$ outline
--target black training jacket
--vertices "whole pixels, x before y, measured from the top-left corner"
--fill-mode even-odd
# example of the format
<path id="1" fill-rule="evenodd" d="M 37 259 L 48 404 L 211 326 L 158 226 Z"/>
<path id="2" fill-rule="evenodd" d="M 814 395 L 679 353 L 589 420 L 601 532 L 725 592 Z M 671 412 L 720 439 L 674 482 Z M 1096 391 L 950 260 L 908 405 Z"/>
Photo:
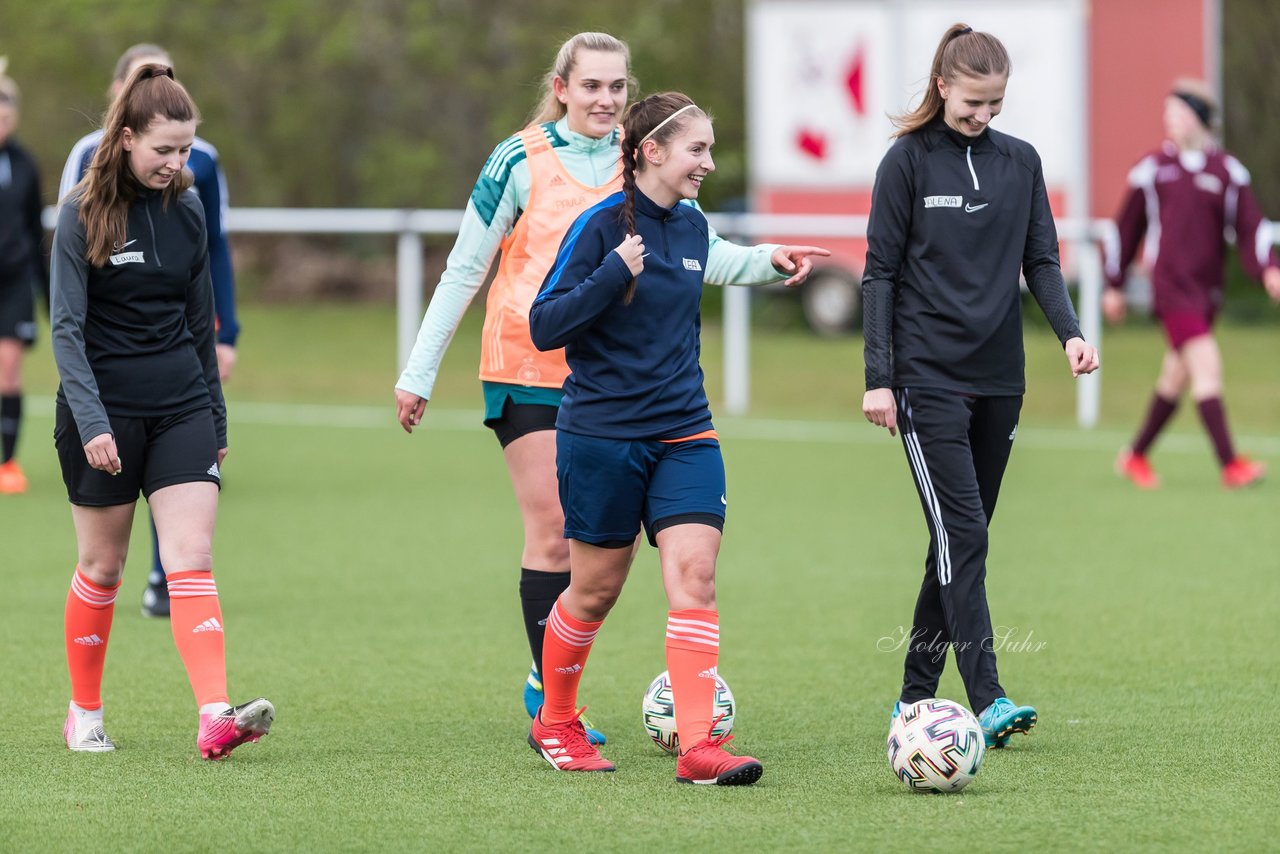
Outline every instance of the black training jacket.
<path id="1" fill-rule="evenodd" d="M 214 310 L 205 222 L 201 202 L 190 190 L 165 204 L 161 193 L 147 191 L 129 205 L 126 238 L 102 267 L 91 267 L 85 258 L 86 236 L 79 218 L 79 200 L 74 198 L 61 205 L 54 240 L 51 289 L 51 339 L 61 381 L 56 400 L 69 406 L 84 442 L 111 430 L 107 416 L 145 417 L 169 415 L 207 406 L 212 409 L 220 447 L 226 447 L 226 414 L 215 353 Z"/>
<path id="2" fill-rule="evenodd" d="M 42 204 L 37 166 L 33 156 L 11 138 L 0 146 L 0 278 L 7 279 L 16 277 L 42 283 L 48 279 L 42 251 L 43 227 L 41 222 Z"/>
<path id="3" fill-rule="evenodd" d="M 1025 389 L 1019 278 L 1020 271 L 1062 343 L 1081 334 L 1061 274 L 1056 230 L 1047 198 L 1039 156 L 1030 144 L 988 128 L 974 139 L 950 129 L 940 117 L 926 127 L 898 138 L 877 170 L 868 228 L 868 250 L 863 280 L 866 388 L 930 387 L 986 396 L 1021 395 Z"/>

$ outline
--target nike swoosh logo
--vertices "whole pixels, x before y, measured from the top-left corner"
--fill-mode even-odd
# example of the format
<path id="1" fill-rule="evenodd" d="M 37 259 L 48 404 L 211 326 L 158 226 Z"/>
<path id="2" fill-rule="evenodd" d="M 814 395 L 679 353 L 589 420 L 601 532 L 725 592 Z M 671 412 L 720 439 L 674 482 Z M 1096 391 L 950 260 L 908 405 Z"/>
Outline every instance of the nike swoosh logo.
<path id="1" fill-rule="evenodd" d="M 988 203 L 984 203 L 979 205 L 975 205 L 965 204 L 965 212 L 970 213 L 975 212 L 984 208 L 990 204 Z"/>
<path id="2" fill-rule="evenodd" d="M 120 249 L 122 249 L 126 248 L 136 242 L 137 239 L 134 239 L 127 242 L 120 247 Z"/>

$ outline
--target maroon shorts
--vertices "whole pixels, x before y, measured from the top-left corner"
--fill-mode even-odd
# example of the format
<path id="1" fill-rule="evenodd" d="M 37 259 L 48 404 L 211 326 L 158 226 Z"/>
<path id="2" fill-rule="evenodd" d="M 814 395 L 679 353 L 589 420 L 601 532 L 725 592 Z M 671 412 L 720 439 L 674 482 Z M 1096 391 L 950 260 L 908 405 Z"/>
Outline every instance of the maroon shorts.
<path id="1" fill-rule="evenodd" d="M 1187 341 L 1200 336 L 1210 334 L 1214 316 L 1212 312 L 1201 313 L 1184 311 L 1161 314 L 1160 319 L 1168 341 L 1172 349 L 1180 350 Z"/>

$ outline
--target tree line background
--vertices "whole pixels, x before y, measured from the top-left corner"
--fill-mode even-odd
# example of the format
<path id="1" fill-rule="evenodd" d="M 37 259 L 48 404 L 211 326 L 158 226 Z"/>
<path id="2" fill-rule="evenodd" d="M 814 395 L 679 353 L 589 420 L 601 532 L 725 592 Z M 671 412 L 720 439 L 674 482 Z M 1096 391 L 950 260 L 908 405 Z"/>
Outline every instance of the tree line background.
<path id="1" fill-rule="evenodd" d="M 475 0 L 200 0 L 145 2 L 136 0 L 5 0 L 0 16 L 0 53 L 10 56 L 10 74 L 24 90 L 20 137 L 36 153 L 52 185 L 73 142 L 99 124 L 116 58 L 130 44 L 153 41 L 170 49 L 178 76 L 194 96 L 205 118 L 199 132 L 219 149 L 234 205 L 302 207 L 462 207 L 482 164 L 497 142 L 521 127 L 536 103 L 540 80 L 564 39 L 581 30 L 603 30 L 628 40 L 643 93 L 684 86 L 716 116 L 722 151 L 717 187 L 707 187 L 711 201 L 743 189 L 743 9 L 742 0 L 647 0 L 643 3 Z"/>
<path id="2" fill-rule="evenodd" d="M 9 55 L 9 73 L 23 89 L 22 120 L 17 135 L 35 153 L 43 169 L 46 201 L 53 204 L 58 177 L 71 144 L 99 124 L 114 63 L 124 48 L 141 41 L 157 42 L 171 50 L 178 76 L 195 96 L 205 118 L 199 133 L 219 149 L 235 206 L 462 208 L 483 162 L 498 141 L 522 126 L 537 101 L 540 81 L 561 41 L 579 30 L 603 30 L 628 41 L 641 94 L 672 88 L 686 91 L 716 117 L 718 174 L 702 193 L 703 206 L 713 210 L 746 193 L 744 54 L 745 0 L 593 0 L 183 0 L 5 0 L 0 10 L 0 55 Z M 1280 122 L 1274 81 L 1280 78 L 1280 1 L 1222 0 L 1225 141 L 1251 169 L 1263 209 L 1280 220 Z"/>

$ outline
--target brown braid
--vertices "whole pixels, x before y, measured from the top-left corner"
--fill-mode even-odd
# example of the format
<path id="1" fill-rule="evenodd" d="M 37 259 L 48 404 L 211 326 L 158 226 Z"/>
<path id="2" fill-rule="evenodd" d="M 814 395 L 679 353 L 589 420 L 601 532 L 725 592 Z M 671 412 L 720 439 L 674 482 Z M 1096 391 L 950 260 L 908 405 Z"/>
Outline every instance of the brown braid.
<path id="1" fill-rule="evenodd" d="M 623 122 L 623 132 L 620 145 L 623 167 L 623 185 L 624 201 L 620 209 L 619 218 L 628 236 L 636 233 L 635 204 L 636 174 L 645 168 L 645 163 L 639 154 L 640 143 L 656 128 L 678 111 L 694 103 L 690 98 L 678 92 L 665 92 L 648 96 L 629 107 Z M 707 115 L 696 108 L 687 111 L 661 127 L 650 139 L 662 146 L 684 129 L 690 118 Z M 636 281 L 634 277 L 628 284 L 622 301 L 628 306 L 634 298 Z"/>

